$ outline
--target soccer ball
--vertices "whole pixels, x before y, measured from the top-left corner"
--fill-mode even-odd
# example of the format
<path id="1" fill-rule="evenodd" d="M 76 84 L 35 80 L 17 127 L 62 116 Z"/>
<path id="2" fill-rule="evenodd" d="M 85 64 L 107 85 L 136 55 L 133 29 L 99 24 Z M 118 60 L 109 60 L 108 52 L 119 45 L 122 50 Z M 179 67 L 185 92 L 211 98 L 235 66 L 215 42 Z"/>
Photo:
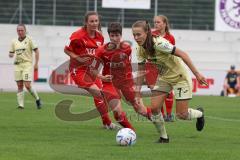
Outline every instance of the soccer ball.
<path id="1" fill-rule="evenodd" d="M 117 144 L 119 144 L 121 146 L 130 146 L 135 144 L 136 142 L 136 134 L 132 129 L 128 128 L 123 128 L 119 130 L 116 136 L 116 140 Z"/>

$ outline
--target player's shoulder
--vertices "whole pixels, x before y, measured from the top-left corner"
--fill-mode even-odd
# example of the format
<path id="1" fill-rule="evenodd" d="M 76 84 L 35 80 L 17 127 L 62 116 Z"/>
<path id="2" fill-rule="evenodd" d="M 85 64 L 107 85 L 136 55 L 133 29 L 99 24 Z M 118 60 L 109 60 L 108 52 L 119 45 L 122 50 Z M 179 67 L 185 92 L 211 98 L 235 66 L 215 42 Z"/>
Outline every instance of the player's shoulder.
<path id="1" fill-rule="evenodd" d="M 70 40 L 73 40 L 80 39 L 86 35 L 87 35 L 87 31 L 82 27 L 72 33 L 70 37 Z"/>
<path id="2" fill-rule="evenodd" d="M 109 42 L 100 47 L 107 51 L 111 51 L 115 50 L 117 46 L 115 46 L 117 45 L 111 42 Z"/>
<path id="3" fill-rule="evenodd" d="M 153 37 L 153 40 L 155 44 L 158 43 L 156 44 L 161 43 L 159 44 L 166 42 L 170 42 L 164 38 L 160 36 L 155 36 L 157 37 Z"/>
<path id="4" fill-rule="evenodd" d="M 11 43 L 16 43 L 18 40 L 18 38 L 13 38 L 11 41 Z"/>
<path id="5" fill-rule="evenodd" d="M 131 49 L 131 43 L 128 41 L 122 41 L 121 44 L 120 48 L 121 47 L 123 49 Z"/>
<path id="6" fill-rule="evenodd" d="M 31 36 L 27 35 L 26 36 L 25 40 L 28 41 L 33 41 L 33 38 Z"/>

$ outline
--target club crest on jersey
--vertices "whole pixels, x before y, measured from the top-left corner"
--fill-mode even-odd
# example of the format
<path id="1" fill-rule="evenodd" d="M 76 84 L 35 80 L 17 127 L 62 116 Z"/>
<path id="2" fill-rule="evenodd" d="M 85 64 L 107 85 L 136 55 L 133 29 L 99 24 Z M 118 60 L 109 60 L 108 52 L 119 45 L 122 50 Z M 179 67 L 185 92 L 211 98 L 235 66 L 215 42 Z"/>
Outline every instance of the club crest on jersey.
<path id="1" fill-rule="evenodd" d="M 117 47 L 116 44 L 110 42 L 110 43 L 107 44 L 106 49 L 110 51 L 111 50 L 117 49 L 115 48 Z"/>
<path id="2" fill-rule="evenodd" d="M 220 0 L 219 7 L 219 11 L 222 18 L 225 23 L 229 26 L 236 29 L 240 29 L 240 0 Z"/>

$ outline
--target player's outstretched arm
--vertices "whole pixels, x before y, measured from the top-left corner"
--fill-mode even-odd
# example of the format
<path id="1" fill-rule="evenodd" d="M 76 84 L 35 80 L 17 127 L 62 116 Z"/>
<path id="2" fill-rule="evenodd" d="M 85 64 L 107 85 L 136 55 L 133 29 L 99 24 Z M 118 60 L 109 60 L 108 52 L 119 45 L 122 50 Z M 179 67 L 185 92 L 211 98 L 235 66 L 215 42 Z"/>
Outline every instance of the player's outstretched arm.
<path id="1" fill-rule="evenodd" d="M 35 61 L 34 68 L 35 70 L 38 69 L 39 55 L 39 49 L 37 48 L 34 50 L 35 54 Z"/>
<path id="2" fill-rule="evenodd" d="M 174 56 L 175 55 L 181 58 L 182 58 L 182 59 L 184 62 L 190 69 L 197 79 L 200 84 L 208 85 L 208 83 L 207 83 L 205 78 L 197 69 L 192 62 L 189 56 L 188 55 L 188 54 L 181 50 L 177 48 L 176 48 Z"/>

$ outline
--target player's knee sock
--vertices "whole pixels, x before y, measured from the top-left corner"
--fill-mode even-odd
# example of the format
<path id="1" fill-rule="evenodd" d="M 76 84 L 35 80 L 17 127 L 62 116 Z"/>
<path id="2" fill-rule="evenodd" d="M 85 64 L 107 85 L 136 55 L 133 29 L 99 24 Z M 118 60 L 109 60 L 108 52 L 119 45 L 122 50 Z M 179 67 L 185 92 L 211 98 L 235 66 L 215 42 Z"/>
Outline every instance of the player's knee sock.
<path id="1" fill-rule="evenodd" d="M 21 91 L 17 93 L 17 98 L 18 106 L 24 107 L 24 91 Z"/>
<path id="2" fill-rule="evenodd" d="M 170 94 L 165 100 L 166 109 L 167 115 L 171 115 L 172 114 L 173 100 L 173 93 L 171 92 Z"/>
<path id="3" fill-rule="evenodd" d="M 202 112 L 198 110 L 190 108 L 188 110 L 188 118 L 187 119 L 189 120 L 198 118 L 202 117 Z"/>
<path id="4" fill-rule="evenodd" d="M 131 124 L 128 120 L 126 115 L 125 112 L 120 113 L 120 114 L 116 112 L 114 112 L 114 117 L 119 124 L 125 128 L 129 128 L 133 130 L 135 130 Z"/>
<path id="5" fill-rule="evenodd" d="M 36 90 L 31 87 L 29 90 L 28 90 L 31 95 L 37 100 L 39 99 L 39 97 L 36 91 Z"/>
<path id="6" fill-rule="evenodd" d="M 152 115 L 152 119 L 153 123 L 155 126 L 157 130 L 160 134 L 160 137 L 164 138 L 168 138 L 165 126 L 164 120 L 161 111 L 160 113 L 156 115 Z"/>
<path id="7" fill-rule="evenodd" d="M 110 125 L 112 123 L 110 118 L 108 114 L 108 109 L 103 100 L 97 99 L 99 98 L 94 98 L 95 105 L 99 113 L 100 113 L 103 125 Z"/>

